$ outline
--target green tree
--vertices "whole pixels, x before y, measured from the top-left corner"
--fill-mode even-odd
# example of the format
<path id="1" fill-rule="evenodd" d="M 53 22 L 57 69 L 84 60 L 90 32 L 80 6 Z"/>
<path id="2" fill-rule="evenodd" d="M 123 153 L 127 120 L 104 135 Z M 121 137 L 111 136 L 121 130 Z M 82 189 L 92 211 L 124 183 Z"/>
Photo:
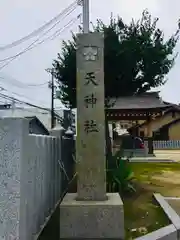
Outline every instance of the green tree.
<path id="1" fill-rule="evenodd" d="M 141 19 L 136 22 L 133 19 L 129 25 L 125 24 L 120 16 L 116 19 L 111 18 L 109 25 L 105 25 L 100 19 L 93 27 L 93 31 L 102 32 L 104 33 L 104 60 L 105 82 L 105 96 L 107 100 L 110 97 L 126 96 L 145 92 L 153 87 L 158 87 L 166 83 L 165 77 L 173 66 L 175 59 L 177 55 L 174 51 L 179 37 L 179 27 L 177 30 L 169 39 L 165 40 L 164 33 L 157 26 L 158 18 L 152 18 L 149 12 L 146 10 L 143 11 Z M 62 103 L 71 108 L 76 108 L 76 35 L 72 33 L 72 40 L 63 43 L 62 51 L 58 55 L 57 60 L 52 61 L 56 79 L 59 83 L 60 89 L 60 99 Z"/>
<path id="2" fill-rule="evenodd" d="M 129 25 L 124 23 L 121 17 L 115 19 L 111 18 L 109 25 L 105 25 L 100 19 L 93 27 L 93 31 L 104 33 L 104 70 L 105 94 L 106 102 L 107 104 L 110 97 L 126 96 L 145 92 L 153 87 L 157 87 L 165 84 L 165 77 L 173 66 L 177 54 L 174 53 L 175 47 L 179 38 L 179 28 L 169 39 L 165 40 L 163 31 L 157 27 L 158 18 L 152 18 L 149 12 L 145 10 L 143 12 L 140 20 L 136 22 L 133 19 Z M 60 99 L 65 106 L 72 108 L 76 108 L 76 35 L 72 33 L 72 40 L 65 42 L 64 40 L 61 53 L 58 53 L 57 59 L 53 61 L 53 67 L 60 89 Z M 111 141 L 108 135 L 109 134 L 107 120 L 106 118 L 106 153 L 107 159 L 111 159 L 112 155 L 111 150 Z M 111 161 L 107 161 L 108 166 L 107 167 L 109 170 Z"/>

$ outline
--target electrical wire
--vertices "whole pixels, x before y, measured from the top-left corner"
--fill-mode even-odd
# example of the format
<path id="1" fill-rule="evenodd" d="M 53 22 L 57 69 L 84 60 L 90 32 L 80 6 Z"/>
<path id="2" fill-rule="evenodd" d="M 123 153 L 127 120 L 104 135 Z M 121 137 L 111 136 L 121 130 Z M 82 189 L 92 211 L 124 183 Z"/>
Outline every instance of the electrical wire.
<path id="1" fill-rule="evenodd" d="M 0 93 L 0 96 L 6 99 L 17 102 L 18 103 L 24 104 L 35 108 L 43 110 L 50 111 L 50 109 L 46 108 L 33 104 L 29 103 L 25 101 L 22 101 L 16 98 L 8 96 L 8 95 Z"/>
<path id="2" fill-rule="evenodd" d="M 26 87 L 25 84 L 13 78 L 2 77 L 1 75 L 0 80 L 0 82 L 2 78 L 2 80 L 6 80 L 5 84 L 6 83 L 7 84 L 11 84 L 17 87 L 24 88 Z"/>
<path id="3" fill-rule="evenodd" d="M 14 108 L 16 109 L 24 111 L 24 109 L 27 113 L 28 112 L 35 114 L 38 114 L 36 113 L 40 114 L 39 113 L 41 114 L 45 114 L 47 113 L 50 111 L 47 112 L 46 110 L 46 113 L 44 111 L 40 112 L 39 111 L 37 112 L 34 108 L 34 112 L 32 108 L 31 110 L 28 108 L 20 107 L 16 107 L 18 108 Z M 10 109 L 12 109 L 11 107 Z"/>
<path id="4" fill-rule="evenodd" d="M 51 112 L 51 109 L 46 108 L 33 104 L 23 101 L 20 100 L 16 98 L 8 96 L 8 95 L 0 93 L 0 97 L 4 97 L 2 98 L 13 101 L 20 104 L 25 104 L 25 105 L 33 107 L 38 109 L 48 111 L 46 112 Z M 54 113 L 55 113 L 57 119 L 61 121 L 64 119 L 55 111 Z"/>
<path id="5" fill-rule="evenodd" d="M 61 33 L 61 29 L 57 30 L 54 34 L 47 38 L 42 41 L 44 42 L 48 40 L 53 40 L 58 37 Z M 69 27 L 69 25 L 73 25 L 80 17 L 81 15 L 80 13 L 77 17 L 68 22 L 67 26 L 65 27 Z"/>
<path id="6" fill-rule="evenodd" d="M 6 63 L 2 66 L 0 67 L 0 71 L 1 70 L 8 65 L 14 60 L 18 57 L 30 50 L 43 43 L 48 40 L 54 40 L 54 36 L 53 35 L 53 39 L 49 39 L 49 37 L 43 40 L 35 45 L 33 44 L 36 42 L 34 42 L 31 44 L 25 49 L 21 52 L 9 58 L 12 58 Z M 60 34 L 61 33 L 69 27 L 76 21 L 77 21 L 77 17 L 76 19 L 70 20 L 63 28 L 58 30 L 58 34 L 55 37 L 59 36 Z"/>
<path id="7" fill-rule="evenodd" d="M 42 31 L 56 20 L 63 14 L 67 11 L 69 11 L 70 12 L 66 14 L 65 17 L 69 15 L 70 13 L 76 9 L 76 7 L 77 1 L 76 1 L 67 8 L 60 14 L 44 25 L 40 28 L 39 28 L 28 35 L 14 42 L 3 47 L 0 47 L 0 51 L 16 46 L 27 40 L 35 35 L 36 35 Z M 34 44 L 40 40 L 40 37 L 37 39 L 32 43 L 23 51 L 16 55 L 6 59 L 0 60 L 1 61 L 5 61 L 9 59 L 11 59 L 8 63 L 4 64 L 0 69 L 4 68 L 7 65 L 16 58 L 24 53 L 43 43 L 48 40 L 53 40 L 58 36 L 59 36 L 61 32 L 65 30 L 68 26 L 74 23 L 78 18 L 74 19 L 76 20 L 73 19 L 66 24 L 62 29 L 59 29 L 49 37 L 36 44 Z M 32 107 L 38 108 L 44 110 L 49 110 L 49 109 L 38 106 L 34 104 L 29 103 L 24 101 L 22 101 L 16 98 L 8 96 L 8 95 L 0 93 L 0 96 L 6 99 L 15 101 L 21 104 L 25 104 Z M 41 37 L 45 35 L 50 31 L 56 26 L 60 23 L 60 20 L 53 25 L 53 26 L 44 33 L 43 33 Z M 38 84 L 30 84 L 26 86 L 41 86 L 47 84 L 47 81 L 46 83 Z M 26 96 L 13 92 L 12 93 L 14 94 L 23 97 L 27 98 Z M 18 81 L 20 84 L 24 84 L 22 82 Z M 3 90 L 7 91 L 7 89 L 1 88 Z M 1 77 L 0 78 L 4 79 L 6 78 Z M 71 10 L 69 9 L 72 8 Z M 78 17 L 80 16 L 79 14 Z"/>
<path id="8" fill-rule="evenodd" d="M 48 82 L 37 84 L 27 84 L 27 87 L 34 87 L 43 86 L 49 83 L 49 81 L 46 81 Z"/>
<path id="9" fill-rule="evenodd" d="M 8 81 L 10 82 L 9 84 L 11 84 L 15 86 L 16 87 L 22 88 L 35 87 L 43 86 L 48 84 L 49 82 L 50 81 L 43 82 L 45 83 L 34 84 L 28 83 L 24 83 L 16 79 L 11 77 L 12 78 L 8 77 L 4 77 L 0 76 L 0 81 L 1 79 L 6 80 L 5 84 L 6 82 L 8 85 Z"/>
<path id="10" fill-rule="evenodd" d="M 4 102 L 0 100 L 0 103 L 6 104 L 8 104 Z"/>
<path id="11" fill-rule="evenodd" d="M 60 13 L 52 19 L 46 23 L 42 26 L 32 32 L 26 36 L 15 41 L 2 47 L 0 47 L 0 51 L 3 51 L 19 45 L 28 40 L 37 35 L 43 31 L 48 27 L 55 22 L 61 17 L 68 11 L 73 7 L 78 6 L 78 2 L 77 0 L 75 1 L 66 8 Z"/>
<path id="12" fill-rule="evenodd" d="M 22 54 L 25 50 L 26 52 L 26 49 L 28 49 L 41 39 L 42 37 L 46 35 L 61 22 L 62 19 L 57 22 L 49 29 L 39 37 L 35 40 L 27 47 L 22 51 L 17 54 L 13 56 L 2 59 L 0 59 L 0 62 L 3 62 L 11 59 Z M 71 10 L 71 11 L 66 14 L 68 15 L 65 15 L 63 19 L 72 13 L 76 8 L 76 7 L 72 9 Z"/>
<path id="13" fill-rule="evenodd" d="M 32 101 L 33 99 L 26 96 L 25 95 L 14 92 L 8 90 L 0 86 L 1 91 L 5 91 L 10 92 L 10 93 L 18 96 L 21 97 L 25 98 Z M 44 102 L 40 102 L 42 104 L 46 104 Z"/>
<path id="14" fill-rule="evenodd" d="M 9 92 L 10 92 L 10 93 L 18 96 L 21 97 L 25 98 L 32 101 L 33 99 L 26 96 L 25 95 L 14 92 L 8 90 L 4 90 Z M 38 101 L 42 104 L 46 104 L 44 102 Z"/>

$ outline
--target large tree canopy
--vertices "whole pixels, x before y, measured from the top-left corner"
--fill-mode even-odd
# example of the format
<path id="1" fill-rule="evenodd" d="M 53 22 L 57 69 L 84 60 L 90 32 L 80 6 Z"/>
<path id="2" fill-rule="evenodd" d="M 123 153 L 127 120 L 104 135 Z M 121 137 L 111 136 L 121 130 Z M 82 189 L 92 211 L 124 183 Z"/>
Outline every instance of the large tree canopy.
<path id="1" fill-rule="evenodd" d="M 125 24 L 120 16 L 116 19 L 111 18 L 109 25 L 106 25 L 99 19 L 94 27 L 93 25 L 93 31 L 102 32 L 104 33 L 104 60 L 105 82 L 105 97 L 115 97 L 145 92 L 153 87 L 157 87 L 163 85 L 165 82 L 165 77 L 173 66 L 177 54 L 174 53 L 175 47 L 179 38 L 179 28 L 169 39 L 165 40 L 164 33 L 157 26 L 158 18 L 152 18 L 149 12 L 145 10 L 143 11 L 141 19 L 136 22 L 133 19 L 129 25 Z M 60 100 L 67 106 L 72 108 L 76 107 L 76 37 L 73 33 L 73 39 L 67 42 L 63 41 L 63 45 L 61 53 L 58 54 L 58 59 L 53 61 L 53 66 L 56 78 L 59 83 L 60 89 Z"/>

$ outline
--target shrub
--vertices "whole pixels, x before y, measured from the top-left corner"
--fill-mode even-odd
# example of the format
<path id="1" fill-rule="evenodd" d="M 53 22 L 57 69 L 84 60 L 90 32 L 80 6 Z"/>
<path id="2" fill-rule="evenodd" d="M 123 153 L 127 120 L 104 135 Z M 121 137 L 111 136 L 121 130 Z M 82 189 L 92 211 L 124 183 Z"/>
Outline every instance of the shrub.
<path id="1" fill-rule="evenodd" d="M 107 169 L 107 191 L 110 192 L 122 192 L 120 193 L 127 192 L 134 192 L 136 191 L 132 183 L 132 181 L 134 178 L 134 174 L 132 170 L 130 165 L 129 158 L 125 159 L 122 158 L 123 152 L 124 151 L 119 150 L 115 155 L 111 157 L 110 161 L 112 161 L 116 164 L 112 164 L 113 168 L 109 169 Z"/>

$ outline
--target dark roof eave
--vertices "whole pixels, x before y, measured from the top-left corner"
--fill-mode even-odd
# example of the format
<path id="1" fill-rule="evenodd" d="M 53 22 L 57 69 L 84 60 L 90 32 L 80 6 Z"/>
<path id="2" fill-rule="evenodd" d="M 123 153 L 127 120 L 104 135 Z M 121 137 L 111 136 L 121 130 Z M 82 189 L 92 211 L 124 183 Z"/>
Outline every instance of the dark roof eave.
<path id="1" fill-rule="evenodd" d="M 109 110 L 124 111 L 147 111 L 147 110 L 151 111 L 155 111 L 162 110 L 163 108 L 163 110 L 168 108 L 171 106 L 159 106 L 150 108 L 149 107 L 143 108 L 112 108 L 114 107 L 110 108 L 109 108 L 105 110 Z"/>
<path id="2" fill-rule="evenodd" d="M 49 133 L 48 129 L 44 126 L 44 125 L 39 119 L 38 117 L 34 116 L 26 116 L 28 117 L 24 117 L 28 120 L 29 120 L 29 122 L 33 120 L 34 120 L 39 123 L 39 124 L 44 130 L 48 135 Z"/>

